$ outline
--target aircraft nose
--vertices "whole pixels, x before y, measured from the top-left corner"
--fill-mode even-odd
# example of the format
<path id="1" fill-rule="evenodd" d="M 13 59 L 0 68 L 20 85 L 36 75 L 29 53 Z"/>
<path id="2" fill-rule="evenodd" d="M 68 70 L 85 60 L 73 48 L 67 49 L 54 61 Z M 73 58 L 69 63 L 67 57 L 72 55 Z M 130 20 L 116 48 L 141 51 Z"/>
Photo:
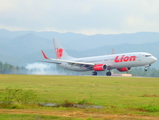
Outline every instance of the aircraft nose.
<path id="1" fill-rule="evenodd" d="M 155 57 L 153 57 L 154 62 L 157 61 L 157 58 Z"/>

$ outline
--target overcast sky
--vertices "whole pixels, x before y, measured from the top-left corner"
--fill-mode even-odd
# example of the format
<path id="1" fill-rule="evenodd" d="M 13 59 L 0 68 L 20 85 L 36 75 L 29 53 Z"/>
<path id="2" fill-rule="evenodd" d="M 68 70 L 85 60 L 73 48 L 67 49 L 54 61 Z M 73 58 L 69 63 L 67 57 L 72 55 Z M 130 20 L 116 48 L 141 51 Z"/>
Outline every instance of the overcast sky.
<path id="1" fill-rule="evenodd" d="M 69 32 L 81 33 L 89 35 L 94 34 L 110 34 L 127 33 L 131 33 L 144 31 L 151 32 L 159 32 L 159 0 L 0 0 L 0 29 L 6 29 L 14 31 L 15 30 L 23 30 L 46 31 Z"/>

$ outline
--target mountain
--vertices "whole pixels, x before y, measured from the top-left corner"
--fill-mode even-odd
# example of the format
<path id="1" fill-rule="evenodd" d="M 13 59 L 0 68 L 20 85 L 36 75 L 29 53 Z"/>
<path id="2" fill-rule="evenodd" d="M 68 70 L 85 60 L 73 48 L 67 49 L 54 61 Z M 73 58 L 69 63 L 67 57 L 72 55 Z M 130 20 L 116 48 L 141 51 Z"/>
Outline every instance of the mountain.
<path id="1" fill-rule="evenodd" d="M 34 52 L 36 52 L 42 49 L 46 49 L 49 48 L 49 49 L 53 47 L 54 46 L 50 44 L 50 41 L 52 40 L 47 40 L 49 39 L 39 37 L 31 33 L 21 36 L 15 38 L 5 43 L 0 44 L 0 49 L 1 53 L 4 53 L 8 55 L 21 55 L 30 54 Z"/>
<path id="2" fill-rule="evenodd" d="M 44 60 L 42 57 L 40 50 L 44 50 L 48 56 L 53 58 L 55 57 L 53 45 L 52 40 L 51 40 L 53 37 L 57 39 L 66 48 L 69 55 L 76 57 L 82 57 L 100 55 L 111 54 L 111 50 L 114 48 L 115 49 L 115 53 L 136 52 L 147 52 L 151 53 L 158 58 L 159 58 L 159 53 L 158 55 L 159 47 L 159 33 L 153 32 L 143 32 L 127 34 L 101 35 L 100 34 L 96 35 L 87 35 L 72 33 L 63 33 L 44 31 L 46 32 L 24 31 L 10 31 L 2 29 L 0 29 L 0 61 L 5 62 L 7 62 L 14 65 L 27 65 L 25 64 L 36 62 L 36 60 Z M 159 65 L 158 60 L 154 65 L 154 67 L 159 68 Z"/>
<path id="3" fill-rule="evenodd" d="M 0 29 L 0 44 L 6 43 L 13 40 L 18 39 L 20 37 L 24 39 L 30 35 L 34 35 L 41 39 L 44 39 L 46 42 L 52 39 L 53 38 L 57 39 L 62 43 L 64 47 L 68 49 L 83 50 L 93 49 L 94 48 L 101 47 L 104 45 L 118 45 L 127 43 L 128 44 L 136 44 L 147 43 L 151 43 L 159 41 L 159 33 L 155 32 L 143 32 L 124 34 L 110 34 L 106 35 L 102 34 L 92 35 L 87 35 L 75 33 L 63 33 L 44 31 L 44 32 L 26 31 L 10 31 L 2 29 Z M 30 38 L 30 41 L 35 40 Z M 39 43 L 37 45 L 41 43 L 39 41 Z M 78 44 L 73 44 L 76 43 Z"/>

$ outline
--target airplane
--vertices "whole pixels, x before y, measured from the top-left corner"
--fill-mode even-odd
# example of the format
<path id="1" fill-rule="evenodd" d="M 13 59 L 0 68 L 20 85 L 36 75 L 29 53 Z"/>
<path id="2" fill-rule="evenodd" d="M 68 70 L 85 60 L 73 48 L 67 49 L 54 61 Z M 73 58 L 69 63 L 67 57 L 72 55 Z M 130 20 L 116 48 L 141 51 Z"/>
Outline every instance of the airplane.
<path id="1" fill-rule="evenodd" d="M 76 58 L 69 56 L 65 50 L 62 46 L 57 40 L 53 39 L 54 49 L 55 49 L 56 59 L 52 58 L 48 58 L 44 52 L 44 51 L 41 50 L 43 57 L 48 60 L 52 60 L 50 61 L 40 61 L 43 62 L 52 63 L 56 64 L 60 67 L 66 69 L 76 71 L 92 71 L 92 75 L 95 76 L 96 76 L 98 71 L 107 71 L 106 74 L 106 76 L 110 76 L 112 75 L 111 71 L 112 69 L 116 69 L 121 72 L 125 72 L 130 70 L 132 67 L 145 66 L 144 70 L 147 71 L 149 66 L 155 62 L 156 60 L 157 62 L 157 58 L 152 55 L 152 54 L 144 52 L 134 52 L 128 53 L 114 54 L 99 56 L 88 57 L 80 58 Z"/>

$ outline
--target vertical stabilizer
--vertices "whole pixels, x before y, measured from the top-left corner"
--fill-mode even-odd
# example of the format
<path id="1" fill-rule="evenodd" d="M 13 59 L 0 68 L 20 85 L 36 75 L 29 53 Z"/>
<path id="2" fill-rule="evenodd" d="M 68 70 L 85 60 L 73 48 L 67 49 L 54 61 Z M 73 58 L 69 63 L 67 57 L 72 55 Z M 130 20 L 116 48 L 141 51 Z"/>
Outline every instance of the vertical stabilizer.
<path id="1" fill-rule="evenodd" d="M 74 57 L 70 57 L 67 53 L 63 47 L 57 40 L 53 39 L 54 48 L 55 50 L 55 54 L 57 59 L 70 59 Z"/>

